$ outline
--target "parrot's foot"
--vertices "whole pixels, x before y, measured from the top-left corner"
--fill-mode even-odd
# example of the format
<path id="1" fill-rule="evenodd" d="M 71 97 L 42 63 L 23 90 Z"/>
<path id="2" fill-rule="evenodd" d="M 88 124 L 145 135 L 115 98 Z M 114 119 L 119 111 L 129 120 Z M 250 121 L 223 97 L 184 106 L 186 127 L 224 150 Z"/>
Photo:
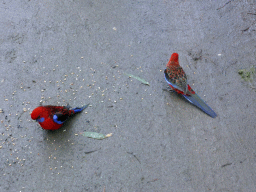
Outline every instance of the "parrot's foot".
<path id="1" fill-rule="evenodd" d="M 169 92 L 174 92 L 176 91 L 172 89 L 168 87 L 169 88 L 164 88 L 161 90 Z"/>

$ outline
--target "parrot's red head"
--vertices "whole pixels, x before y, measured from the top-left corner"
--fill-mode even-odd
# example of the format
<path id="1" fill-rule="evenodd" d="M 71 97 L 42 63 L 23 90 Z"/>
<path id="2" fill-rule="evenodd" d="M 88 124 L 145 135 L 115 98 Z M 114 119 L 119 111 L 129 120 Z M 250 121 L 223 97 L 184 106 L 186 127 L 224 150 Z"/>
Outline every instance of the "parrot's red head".
<path id="1" fill-rule="evenodd" d="M 45 112 L 44 107 L 40 106 L 42 107 L 38 107 L 33 110 L 31 114 L 31 118 L 34 120 L 36 120 L 40 122 L 43 122 L 45 117 L 43 117 L 44 115 L 44 110 Z"/>
<path id="2" fill-rule="evenodd" d="M 173 53 L 171 56 L 170 60 L 176 62 L 178 62 L 178 57 L 179 57 L 178 53 Z"/>
<path id="3" fill-rule="evenodd" d="M 173 53 L 171 56 L 171 57 L 168 63 L 167 64 L 167 68 L 171 66 L 172 65 L 174 65 L 179 66 L 179 62 L 178 57 L 179 57 L 178 53 Z"/>

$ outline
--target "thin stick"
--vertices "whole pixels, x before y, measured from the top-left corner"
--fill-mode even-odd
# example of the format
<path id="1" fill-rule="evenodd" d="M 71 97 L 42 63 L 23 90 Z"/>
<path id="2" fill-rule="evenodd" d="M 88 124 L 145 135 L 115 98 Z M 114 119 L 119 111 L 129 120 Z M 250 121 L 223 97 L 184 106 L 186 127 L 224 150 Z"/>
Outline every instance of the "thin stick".
<path id="1" fill-rule="evenodd" d="M 220 7 L 217 9 L 215 10 L 218 10 L 224 7 L 232 1 L 233 0 L 231 0 L 226 3 L 221 7 Z"/>

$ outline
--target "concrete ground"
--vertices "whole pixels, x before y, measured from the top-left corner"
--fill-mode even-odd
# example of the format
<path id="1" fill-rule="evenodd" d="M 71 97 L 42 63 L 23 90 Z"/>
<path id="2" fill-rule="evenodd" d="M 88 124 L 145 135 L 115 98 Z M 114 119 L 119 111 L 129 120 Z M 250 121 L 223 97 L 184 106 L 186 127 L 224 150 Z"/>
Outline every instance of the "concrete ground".
<path id="1" fill-rule="evenodd" d="M 192 192 L 210 191 L 221 192 L 251 192 L 256 190 L 256 119 L 255 115 L 256 101 L 255 80 L 245 82 L 237 72 L 241 69 L 248 69 L 256 63 L 256 0 L 223 0 L 207 1 L 187 0 L 135 1 L 116 0 L 104 1 L 78 0 L 74 1 L 34 0 L 1 0 L 0 5 L 0 58 L 1 62 L 0 81 L 0 98 L 1 102 L 0 125 L 0 191 L 54 191 L 149 192 L 153 191 Z M 187 74 L 192 87 L 214 110 L 219 115 L 213 119 L 177 95 L 166 91 L 167 85 L 164 79 L 163 71 L 173 51 L 180 54 L 180 62 Z M 45 105 L 70 105 L 75 107 L 90 103 L 90 107 L 66 123 L 61 129 L 54 132 L 46 131 L 30 118 L 30 112 L 41 103 Z M 112 137 L 102 140 L 97 140 L 85 137 L 79 133 L 90 131 L 106 134 L 113 133 Z M 149 82 L 148 86 L 133 78 L 129 78 L 125 73 L 135 75 Z"/>

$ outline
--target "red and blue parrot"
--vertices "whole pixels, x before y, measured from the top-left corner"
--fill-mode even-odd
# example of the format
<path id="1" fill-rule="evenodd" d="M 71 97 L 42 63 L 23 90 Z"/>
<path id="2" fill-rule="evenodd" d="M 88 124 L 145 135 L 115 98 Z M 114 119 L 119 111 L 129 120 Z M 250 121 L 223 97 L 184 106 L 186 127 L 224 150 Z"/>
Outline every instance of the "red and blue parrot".
<path id="1" fill-rule="evenodd" d="M 50 130 L 56 130 L 60 128 L 67 119 L 73 115 L 82 111 L 90 105 L 88 104 L 80 108 L 76 107 L 78 108 L 69 109 L 69 107 L 61 106 L 50 106 L 52 105 L 44 106 L 40 106 L 34 109 L 31 114 L 31 118 L 39 123 L 43 129 Z"/>
<path id="2" fill-rule="evenodd" d="M 213 118 L 215 118 L 217 115 L 194 91 L 187 82 L 187 77 L 183 69 L 179 64 L 179 56 L 177 53 L 173 53 L 169 61 L 166 66 L 166 67 L 165 71 L 164 69 L 165 79 L 171 88 L 176 92 L 181 95 L 187 100 L 199 108 L 207 114 Z"/>

